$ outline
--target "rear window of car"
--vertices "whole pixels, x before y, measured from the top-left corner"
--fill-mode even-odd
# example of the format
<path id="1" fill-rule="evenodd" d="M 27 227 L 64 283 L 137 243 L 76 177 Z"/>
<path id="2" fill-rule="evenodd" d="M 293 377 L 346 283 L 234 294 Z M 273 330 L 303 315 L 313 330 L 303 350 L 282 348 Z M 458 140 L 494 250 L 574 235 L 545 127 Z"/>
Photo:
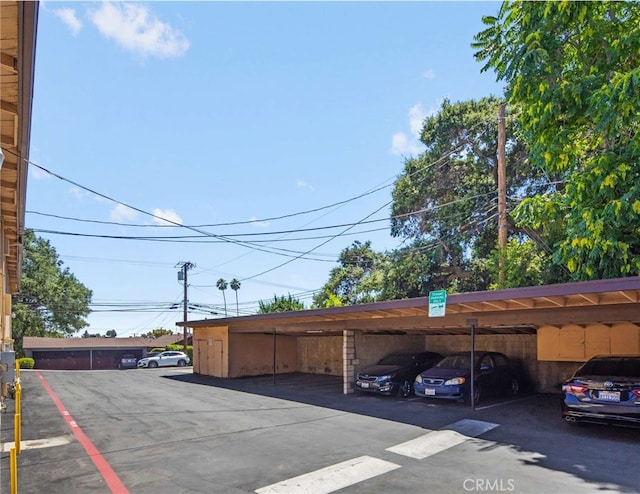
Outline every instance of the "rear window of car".
<path id="1" fill-rule="evenodd" d="M 618 376 L 635 377 L 640 377 L 640 357 L 638 358 L 597 358 L 589 361 L 578 371 L 578 375 Z"/>

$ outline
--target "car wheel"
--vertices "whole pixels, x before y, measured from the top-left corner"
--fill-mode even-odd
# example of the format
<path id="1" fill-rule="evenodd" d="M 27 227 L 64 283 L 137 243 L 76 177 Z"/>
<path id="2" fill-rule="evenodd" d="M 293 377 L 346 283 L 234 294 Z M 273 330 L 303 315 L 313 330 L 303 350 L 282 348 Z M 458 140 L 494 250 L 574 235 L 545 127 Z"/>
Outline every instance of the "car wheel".
<path id="1" fill-rule="evenodd" d="M 408 380 L 404 380 L 401 385 L 400 388 L 400 394 L 403 398 L 407 398 L 413 394 L 413 388 L 411 382 Z"/>
<path id="2" fill-rule="evenodd" d="M 179 360 L 177 363 L 177 364 L 179 367 L 183 367 L 186 366 L 186 361 L 184 360 Z"/>
<path id="3" fill-rule="evenodd" d="M 479 403 L 482 395 L 480 386 L 477 383 L 474 387 L 474 403 L 477 404 Z"/>
<path id="4" fill-rule="evenodd" d="M 156 368 L 158 367 L 158 363 L 154 361 L 150 361 L 152 362 L 149 362 L 148 367 L 151 368 Z"/>
<path id="5" fill-rule="evenodd" d="M 520 393 L 520 388 L 518 379 L 514 378 L 512 378 L 511 382 L 510 391 L 512 396 L 516 396 Z"/>
<path id="6" fill-rule="evenodd" d="M 477 383 L 474 386 L 474 405 L 477 405 L 480 401 L 482 395 L 480 387 Z M 465 404 L 471 404 L 471 400 L 470 391 L 464 399 Z"/>

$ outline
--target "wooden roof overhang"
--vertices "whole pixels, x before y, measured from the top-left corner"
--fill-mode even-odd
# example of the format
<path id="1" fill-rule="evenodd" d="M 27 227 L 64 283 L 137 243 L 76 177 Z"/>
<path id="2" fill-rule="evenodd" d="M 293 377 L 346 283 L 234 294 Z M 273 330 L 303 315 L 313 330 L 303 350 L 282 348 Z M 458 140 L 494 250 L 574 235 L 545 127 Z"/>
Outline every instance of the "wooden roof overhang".
<path id="1" fill-rule="evenodd" d="M 640 277 L 623 278 L 448 295 L 445 317 L 428 317 L 428 297 L 383 302 L 350 306 L 289 312 L 182 322 L 176 324 L 193 328 L 228 327 L 231 333 L 262 333 L 275 331 L 279 334 L 320 335 L 340 334 L 344 330 L 352 329 L 367 332 L 391 334 L 468 334 L 470 330 L 469 320 L 476 320 L 477 334 L 501 334 L 534 333 L 538 327 L 546 325 L 593 324 L 640 323 Z"/>
<path id="2" fill-rule="evenodd" d="M 16 293 L 19 289 L 26 196 L 27 168 L 29 152 L 37 25 L 39 3 L 35 1 L 19 1 L 1 0 L 0 5 L 0 146 L 3 150 L 4 161 L 0 174 L 0 215 L 6 242 L 4 251 L 6 256 L 8 287 L 9 293 Z"/>

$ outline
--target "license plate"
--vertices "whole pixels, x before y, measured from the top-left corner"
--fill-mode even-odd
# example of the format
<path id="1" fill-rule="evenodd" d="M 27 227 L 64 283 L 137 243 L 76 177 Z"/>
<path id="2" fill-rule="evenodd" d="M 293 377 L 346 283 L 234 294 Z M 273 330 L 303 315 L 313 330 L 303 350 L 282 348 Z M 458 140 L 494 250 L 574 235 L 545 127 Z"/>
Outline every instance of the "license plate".
<path id="1" fill-rule="evenodd" d="M 432 396 L 436 394 L 434 388 L 425 388 L 425 395 Z"/>
<path id="2" fill-rule="evenodd" d="M 619 402 L 620 400 L 620 392 L 600 391 L 598 395 L 598 399 L 602 401 Z"/>
<path id="3" fill-rule="evenodd" d="M 361 385 L 362 388 L 369 388 L 370 384 L 367 382 L 362 382 Z"/>

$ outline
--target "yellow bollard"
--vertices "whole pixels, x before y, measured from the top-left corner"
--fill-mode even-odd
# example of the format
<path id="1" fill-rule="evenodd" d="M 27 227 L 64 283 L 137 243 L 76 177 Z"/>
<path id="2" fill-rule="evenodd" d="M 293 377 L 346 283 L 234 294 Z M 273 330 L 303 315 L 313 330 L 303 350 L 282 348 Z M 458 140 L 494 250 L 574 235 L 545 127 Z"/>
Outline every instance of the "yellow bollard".
<path id="1" fill-rule="evenodd" d="M 16 359 L 15 362 L 15 370 L 16 378 L 19 379 L 20 377 L 20 367 L 19 360 Z"/>
<path id="2" fill-rule="evenodd" d="M 10 454 L 10 480 L 11 488 L 10 490 L 11 494 L 17 494 L 18 491 L 17 486 L 17 462 L 16 449 L 11 447 Z"/>
<path id="3" fill-rule="evenodd" d="M 15 385 L 15 413 L 21 414 L 21 384 L 22 383 L 18 382 Z"/>
<path id="4" fill-rule="evenodd" d="M 21 451 L 21 415 L 17 413 L 14 416 L 14 433 L 15 445 L 16 453 L 19 455 Z"/>

